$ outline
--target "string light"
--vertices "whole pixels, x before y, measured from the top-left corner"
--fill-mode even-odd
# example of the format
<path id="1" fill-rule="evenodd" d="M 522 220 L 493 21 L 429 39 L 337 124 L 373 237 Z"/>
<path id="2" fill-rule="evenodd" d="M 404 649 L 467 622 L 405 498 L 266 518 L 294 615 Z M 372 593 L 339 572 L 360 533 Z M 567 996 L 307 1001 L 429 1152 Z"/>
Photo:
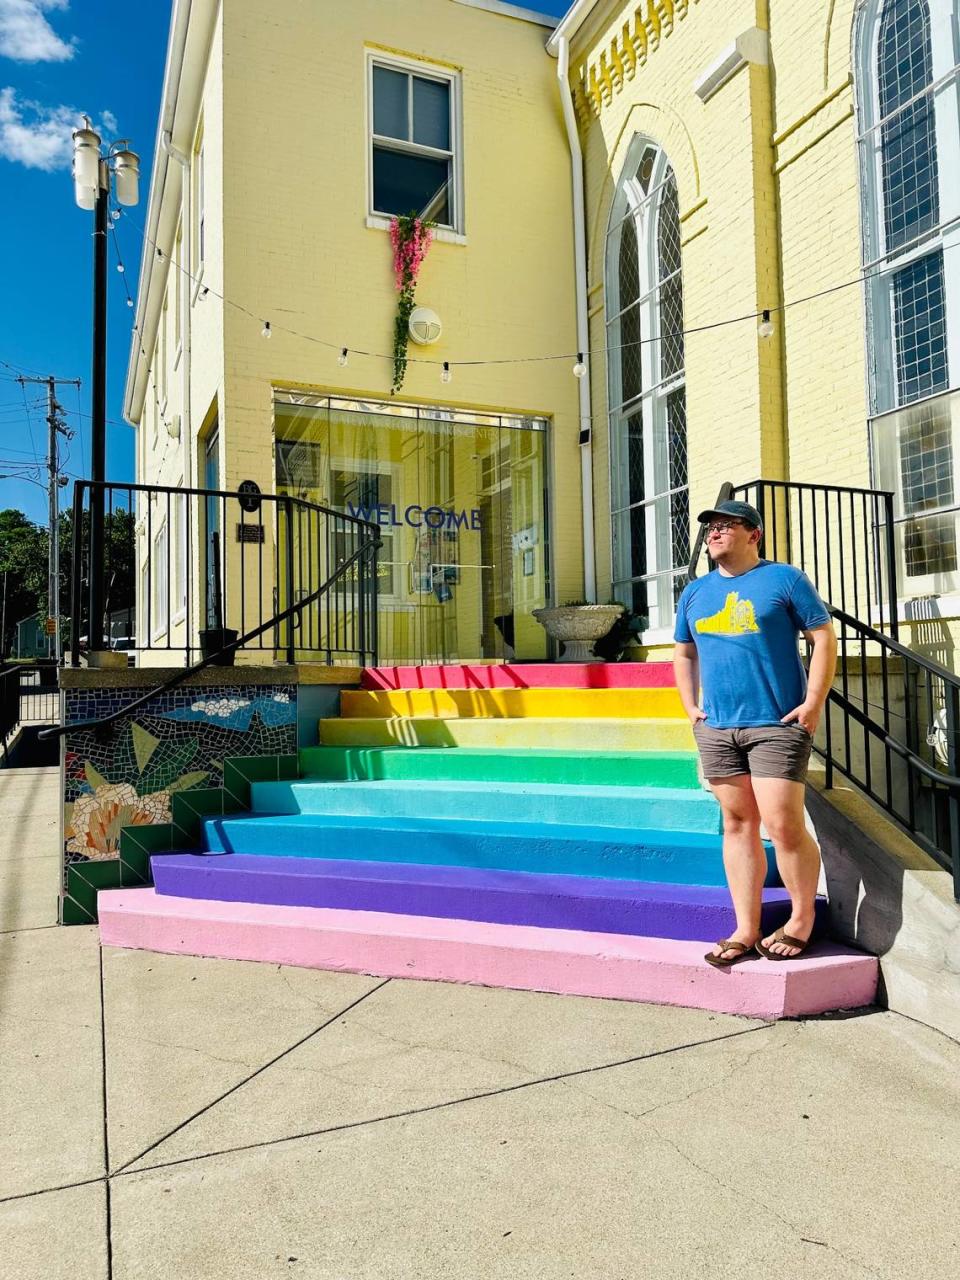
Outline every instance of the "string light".
<path id="1" fill-rule="evenodd" d="M 119 273 L 123 274 L 125 270 L 123 263 L 118 263 L 116 268 Z"/>
<path id="2" fill-rule="evenodd" d="M 862 288 L 866 282 L 883 274 L 883 269 L 858 272 L 856 277 L 758 312 L 749 312 L 696 326 L 661 332 L 657 335 L 597 348 L 595 354 L 604 355 L 682 337 L 688 337 L 759 319 L 758 332 L 761 337 L 770 338 L 775 332 L 773 313 L 820 299 L 849 288 Z M 569 359 L 569 352 L 544 355 L 507 357 L 456 361 L 459 367 L 474 367 L 540 363 Z M 341 358 L 345 349 L 330 341 L 286 326 L 281 326 L 281 332 L 340 352 Z M 204 285 L 200 290 L 199 297 L 204 298 L 211 292 L 223 303 L 255 320 L 257 316 L 244 305 Z M 129 213 L 125 213 L 125 220 L 135 227 L 145 242 L 153 247 L 158 258 L 163 259 L 165 253 Z M 353 355 L 393 362 L 393 356 L 386 353 L 353 347 Z M 587 366 L 578 352 L 574 376 L 585 376 Z M 437 361 L 410 355 L 409 364 L 436 365 Z M 449 362 L 444 361 L 441 381 L 446 383 L 452 380 Z M 188 280 L 199 287 L 201 282 L 180 264 L 179 269 Z M 944 252 L 960 246 L 958 242 L 945 246 Z M 582 364 L 584 368 L 584 375 L 577 371 Z"/>
<path id="3" fill-rule="evenodd" d="M 348 362 L 348 347 L 343 347 L 337 359 L 338 366 L 342 368 L 347 366 Z"/>
<path id="4" fill-rule="evenodd" d="M 578 352 L 576 362 L 573 366 L 572 372 L 575 377 L 582 380 L 586 375 L 587 371 L 586 365 L 584 361 L 584 356 L 582 352 Z"/>
<path id="5" fill-rule="evenodd" d="M 269 321 L 264 321 L 263 327 L 261 331 L 261 336 L 268 339 L 272 336 L 271 325 Z"/>

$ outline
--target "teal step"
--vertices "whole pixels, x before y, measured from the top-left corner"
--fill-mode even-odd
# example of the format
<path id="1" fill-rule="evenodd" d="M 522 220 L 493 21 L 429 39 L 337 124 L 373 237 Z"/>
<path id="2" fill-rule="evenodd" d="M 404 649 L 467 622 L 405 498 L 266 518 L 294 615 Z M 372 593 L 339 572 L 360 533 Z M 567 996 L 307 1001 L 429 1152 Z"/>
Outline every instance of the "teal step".
<path id="1" fill-rule="evenodd" d="M 411 780 L 333 782 L 313 781 L 252 783 L 250 808 L 264 814 L 310 814 L 409 819 L 432 818 L 630 828 L 720 832 L 720 810 L 715 798 L 704 790 L 558 784 Z"/>
<path id="2" fill-rule="evenodd" d="M 519 750 L 470 747 L 403 747 L 317 746 L 300 750 L 300 771 L 307 777 L 337 780 L 425 780 L 558 783 L 573 785 L 623 786 L 700 787 L 696 752 L 573 752 L 545 749 Z"/>

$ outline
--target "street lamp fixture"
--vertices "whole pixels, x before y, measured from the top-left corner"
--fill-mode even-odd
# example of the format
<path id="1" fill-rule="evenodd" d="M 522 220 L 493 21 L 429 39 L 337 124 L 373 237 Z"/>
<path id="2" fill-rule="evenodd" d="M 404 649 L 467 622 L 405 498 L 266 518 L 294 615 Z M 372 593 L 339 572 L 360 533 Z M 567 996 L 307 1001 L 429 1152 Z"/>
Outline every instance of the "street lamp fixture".
<path id="1" fill-rule="evenodd" d="M 105 149 L 101 137 L 93 128 L 89 117 L 84 116 L 84 126 L 73 133 L 74 154 L 73 169 L 76 202 L 81 209 L 95 212 L 94 247 L 94 284 L 91 428 L 91 451 L 90 536 L 88 658 L 104 650 L 104 490 L 106 439 L 106 339 L 108 206 L 112 182 L 117 201 L 122 206 L 136 206 L 139 198 L 139 156 L 127 146 L 127 140 L 119 140 Z"/>

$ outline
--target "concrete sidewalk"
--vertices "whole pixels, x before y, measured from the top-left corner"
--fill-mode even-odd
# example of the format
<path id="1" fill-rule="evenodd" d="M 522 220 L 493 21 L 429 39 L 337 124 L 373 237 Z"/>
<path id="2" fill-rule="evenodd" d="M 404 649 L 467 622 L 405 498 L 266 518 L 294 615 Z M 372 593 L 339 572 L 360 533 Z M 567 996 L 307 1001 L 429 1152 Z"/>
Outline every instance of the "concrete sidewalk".
<path id="1" fill-rule="evenodd" d="M 26 1280 L 249 1280 L 285 1275 L 331 1280 L 650 1278 L 733 1275 L 748 1280 L 813 1272 L 826 1280 L 954 1274 L 960 1249 L 953 1199 L 960 1138 L 960 1045 L 895 1014 L 881 1013 L 771 1025 L 695 1011 L 108 950 L 101 953 L 95 929 L 45 929 L 51 885 L 42 816 L 49 779 L 8 781 L 0 776 L 0 867 L 21 860 L 20 876 L 2 878 L 4 918 L 21 922 L 0 937 L 0 1276 Z"/>

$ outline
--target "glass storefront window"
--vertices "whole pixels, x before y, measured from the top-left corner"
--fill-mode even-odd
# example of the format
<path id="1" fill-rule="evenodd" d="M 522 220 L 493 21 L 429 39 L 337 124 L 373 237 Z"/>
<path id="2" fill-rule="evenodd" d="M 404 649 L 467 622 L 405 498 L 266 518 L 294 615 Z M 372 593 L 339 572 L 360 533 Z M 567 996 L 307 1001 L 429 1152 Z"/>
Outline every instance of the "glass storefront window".
<path id="1" fill-rule="evenodd" d="M 378 523 L 383 539 L 378 565 L 378 627 L 380 663 L 440 663 L 481 659 L 534 659 L 546 657 L 546 635 L 531 613 L 548 602 L 549 550 L 546 522 L 547 422 L 542 419 L 350 400 L 283 392 L 275 399 L 276 491 Z"/>

